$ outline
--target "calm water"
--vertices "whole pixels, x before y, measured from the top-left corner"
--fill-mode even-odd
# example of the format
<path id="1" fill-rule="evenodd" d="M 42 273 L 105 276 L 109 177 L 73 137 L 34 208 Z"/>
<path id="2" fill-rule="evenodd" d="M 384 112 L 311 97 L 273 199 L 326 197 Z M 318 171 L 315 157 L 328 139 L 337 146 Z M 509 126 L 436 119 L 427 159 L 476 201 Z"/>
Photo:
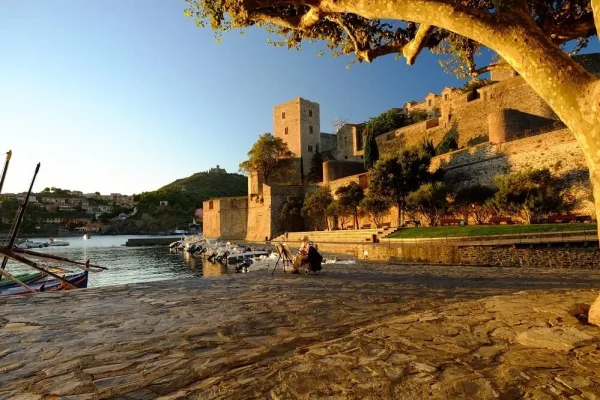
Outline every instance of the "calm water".
<path id="1" fill-rule="evenodd" d="M 90 273 L 89 287 L 96 287 L 129 283 L 176 279 L 197 279 L 206 276 L 217 276 L 227 273 L 227 269 L 218 264 L 207 263 L 203 265 L 202 260 L 191 257 L 187 254 L 170 254 L 166 247 L 142 247 L 136 248 L 123 246 L 128 239 L 142 236 L 120 236 L 93 236 L 88 240 L 78 237 L 54 238 L 69 242 L 71 246 L 59 247 L 49 247 L 31 250 L 57 255 L 84 262 L 89 258 L 92 264 L 100 265 L 109 269 L 100 273 Z M 7 269 L 11 273 L 32 272 L 33 269 L 14 263 L 9 262 Z M 33 241 L 46 242 L 48 237 L 29 239 Z M 69 267 L 70 270 L 79 271 L 78 269 Z M 177 237 L 173 237 L 173 241 L 177 240 Z"/>

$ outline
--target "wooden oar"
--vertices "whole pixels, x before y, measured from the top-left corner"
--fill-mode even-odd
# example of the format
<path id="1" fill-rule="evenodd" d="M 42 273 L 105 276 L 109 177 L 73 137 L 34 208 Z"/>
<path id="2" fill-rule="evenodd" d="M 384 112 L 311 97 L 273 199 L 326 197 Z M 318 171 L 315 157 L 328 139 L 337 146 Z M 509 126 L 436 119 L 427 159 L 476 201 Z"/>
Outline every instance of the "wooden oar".
<path id="1" fill-rule="evenodd" d="M 16 248 L 12 250 L 16 253 L 20 253 L 29 255 L 41 258 L 51 259 L 68 263 L 78 266 L 84 266 L 88 268 L 96 268 L 106 270 L 109 268 L 100 266 L 89 264 L 89 260 L 85 263 L 80 262 L 71 260 L 67 258 L 29 250 L 27 249 L 20 249 Z"/>
<path id="2" fill-rule="evenodd" d="M 8 279 L 22 287 L 32 293 L 37 293 L 37 292 L 24 283 L 22 282 L 11 274 L 4 270 L 0 269 L 0 275 L 4 276 Z"/>
<path id="3" fill-rule="evenodd" d="M 49 271 L 41 267 L 36 263 L 24 257 L 17 254 L 11 250 L 0 246 L 0 254 L 3 254 L 4 256 L 15 260 L 47 274 L 52 277 L 59 280 L 64 283 L 71 288 L 78 289 L 79 287 L 70 282 L 64 278 L 60 277 L 60 276 Z"/>

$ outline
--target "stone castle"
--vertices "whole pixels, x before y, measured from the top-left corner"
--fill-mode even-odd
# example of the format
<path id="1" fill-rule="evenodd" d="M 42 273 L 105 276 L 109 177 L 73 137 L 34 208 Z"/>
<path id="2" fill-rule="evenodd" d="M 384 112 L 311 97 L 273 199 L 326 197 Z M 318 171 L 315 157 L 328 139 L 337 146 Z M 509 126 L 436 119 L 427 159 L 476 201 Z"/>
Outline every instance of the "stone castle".
<path id="1" fill-rule="evenodd" d="M 394 151 L 404 146 L 418 145 L 425 138 L 437 145 L 449 135 L 454 135 L 458 144 L 459 150 L 437 156 L 432 161 L 432 169 L 443 168 L 446 172 L 446 180 L 452 185 L 491 184 L 495 175 L 527 168 L 549 168 L 567 182 L 577 203 L 575 212 L 594 216 L 587 168 L 583 155 L 573 136 L 544 101 L 511 69 L 491 72 L 492 84 L 469 92 L 447 87 L 439 94 L 429 93 L 422 102 L 407 102 L 399 111 L 409 114 L 413 109 L 426 112 L 428 119 L 376 137 L 380 153 Z M 283 139 L 294 154 L 296 171 L 307 176 L 315 151 L 320 151 L 324 157 L 322 185 L 327 185 L 332 191 L 354 180 L 366 189 L 369 175 L 363 168 L 363 124 L 343 124 L 335 134 L 321 132 L 319 103 L 297 98 L 289 102 L 275 106 L 273 113 L 273 136 Z M 288 196 L 314 191 L 316 186 L 266 183 L 258 176 L 250 174 L 247 197 L 217 198 L 204 202 L 204 236 L 213 238 L 263 241 L 283 233 L 279 221 L 281 207 Z M 580 65 L 600 76 L 600 54 L 577 56 Z M 391 209 L 386 221 L 393 225 L 397 222 L 397 210 Z M 361 225 L 370 223 L 366 217 L 359 221 Z"/>

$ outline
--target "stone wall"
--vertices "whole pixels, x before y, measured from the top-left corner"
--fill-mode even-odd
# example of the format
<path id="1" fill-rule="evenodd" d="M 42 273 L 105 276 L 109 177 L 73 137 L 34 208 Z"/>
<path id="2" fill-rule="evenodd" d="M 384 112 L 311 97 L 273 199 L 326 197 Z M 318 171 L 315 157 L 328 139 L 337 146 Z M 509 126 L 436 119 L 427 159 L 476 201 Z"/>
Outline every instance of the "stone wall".
<path id="1" fill-rule="evenodd" d="M 363 162 L 358 162 L 340 161 L 334 160 L 332 161 L 327 161 L 323 163 L 323 182 L 328 183 L 332 181 L 338 180 L 341 178 L 347 177 L 366 172 Z"/>
<path id="2" fill-rule="evenodd" d="M 263 194 L 250 199 L 248 206 L 248 211 L 247 224 L 248 228 L 246 236 L 246 240 L 253 241 L 264 241 L 266 237 L 269 239 L 282 233 L 280 228 L 279 217 L 283 203 L 287 197 L 300 194 L 312 190 L 310 187 L 298 185 L 278 185 L 270 186 L 265 184 L 263 187 Z"/>
<path id="3" fill-rule="evenodd" d="M 318 103 L 309 101 L 302 98 L 297 98 L 286 103 L 275 106 L 273 117 L 274 136 L 280 138 L 286 142 L 290 150 L 298 157 L 302 157 L 305 175 L 309 173 L 312 157 L 321 138 L 320 121 L 320 107 Z"/>
<path id="4" fill-rule="evenodd" d="M 401 246 L 389 246 L 383 243 L 379 244 L 319 243 L 320 252 L 338 254 L 363 260 L 386 261 L 395 261 L 403 263 L 418 263 L 452 265 L 471 265 L 513 267 L 542 268 L 595 269 L 600 269 L 600 250 L 596 242 L 589 242 L 586 247 L 546 247 L 522 248 L 511 246 L 464 246 L 422 243 L 418 244 L 405 244 Z"/>
<path id="5" fill-rule="evenodd" d="M 203 233 L 205 237 L 232 240 L 244 239 L 247 233 L 248 211 L 248 197 L 230 197 L 228 198 L 221 198 L 208 200 L 203 203 L 204 216 L 203 225 Z"/>
<path id="6" fill-rule="evenodd" d="M 341 161 L 361 161 L 361 157 L 364 153 L 364 149 L 358 147 L 358 142 L 361 137 L 364 124 L 345 124 L 337 131 L 337 159 Z"/>
<path id="7" fill-rule="evenodd" d="M 333 157 L 337 157 L 337 150 L 338 146 L 337 141 L 337 135 L 335 134 L 326 133 L 320 132 L 320 139 L 319 152 L 332 152 Z"/>
<path id="8" fill-rule="evenodd" d="M 477 184 L 492 185 L 495 175 L 533 168 L 548 168 L 554 173 L 564 179 L 565 185 L 576 199 L 575 213 L 587 215 L 594 215 L 594 208 L 591 199 L 591 188 L 589 182 L 589 174 L 582 151 L 568 128 L 557 131 L 543 134 L 496 145 L 485 143 L 466 149 L 438 156 L 432 159 L 432 170 L 442 167 L 447 170 L 446 180 L 454 185 L 467 186 Z"/>

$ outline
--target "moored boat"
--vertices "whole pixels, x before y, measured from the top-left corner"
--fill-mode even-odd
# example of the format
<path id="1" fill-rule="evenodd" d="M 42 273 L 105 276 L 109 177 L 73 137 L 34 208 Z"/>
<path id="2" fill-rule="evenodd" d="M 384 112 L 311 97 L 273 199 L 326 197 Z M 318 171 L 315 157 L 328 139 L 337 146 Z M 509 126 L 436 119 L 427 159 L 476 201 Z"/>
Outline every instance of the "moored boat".
<path id="1" fill-rule="evenodd" d="M 71 244 L 68 242 L 60 240 L 56 240 L 52 238 L 50 238 L 47 243 L 47 246 L 53 246 L 51 247 L 58 246 L 68 246 Z"/>
<path id="2" fill-rule="evenodd" d="M 71 289 L 63 282 L 57 279 L 51 278 L 47 278 L 28 283 L 27 286 L 37 292 L 41 292 L 65 290 Z M 79 288 L 87 288 L 88 280 L 88 271 L 69 275 L 63 277 L 65 280 Z M 0 286 L 0 296 L 13 295 L 31 294 L 31 292 L 20 286 L 11 282 L 11 285 Z"/>

